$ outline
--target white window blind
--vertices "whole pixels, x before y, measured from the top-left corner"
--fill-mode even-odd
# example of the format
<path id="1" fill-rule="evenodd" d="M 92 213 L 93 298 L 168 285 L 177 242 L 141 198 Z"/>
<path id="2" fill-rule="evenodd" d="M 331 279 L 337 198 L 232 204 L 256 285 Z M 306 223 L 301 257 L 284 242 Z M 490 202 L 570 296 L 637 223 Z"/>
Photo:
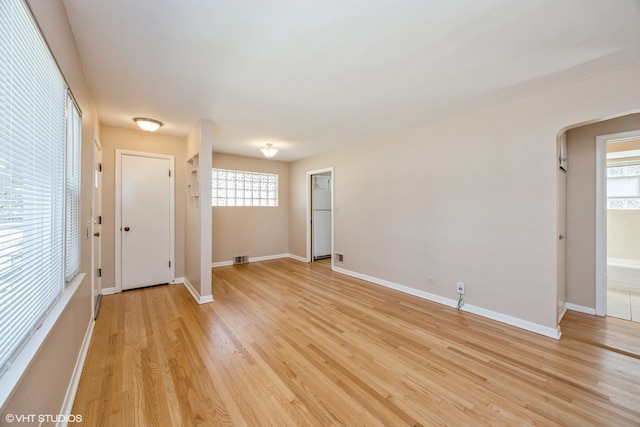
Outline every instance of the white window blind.
<path id="1" fill-rule="evenodd" d="M 0 376 L 10 367 L 12 359 L 42 322 L 47 313 L 64 289 L 65 148 L 66 125 L 67 86 L 28 8 L 22 0 L 1 0 L 0 5 Z"/>
<path id="2" fill-rule="evenodd" d="M 66 161 L 66 221 L 65 276 L 65 280 L 68 282 L 74 278 L 80 271 L 80 166 L 81 132 L 81 118 L 80 113 L 70 93 L 67 98 L 67 133 L 66 142 L 67 146 Z"/>

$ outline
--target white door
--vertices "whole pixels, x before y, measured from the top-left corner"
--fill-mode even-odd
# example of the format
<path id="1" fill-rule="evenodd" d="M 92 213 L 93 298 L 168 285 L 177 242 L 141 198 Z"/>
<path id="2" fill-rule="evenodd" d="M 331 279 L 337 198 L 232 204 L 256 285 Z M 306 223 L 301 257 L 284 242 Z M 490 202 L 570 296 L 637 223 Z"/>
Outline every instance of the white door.
<path id="1" fill-rule="evenodd" d="M 97 318 L 101 295 L 101 260 L 102 206 L 102 148 L 100 142 L 94 138 L 94 142 L 92 154 L 93 160 L 93 174 L 92 197 L 92 220 L 93 218 L 92 231 L 93 235 L 92 242 L 93 287 L 94 307 L 94 318 Z"/>
<path id="2" fill-rule="evenodd" d="M 120 232 L 121 250 L 120 254 L 121 286 L 122 290 L 167 283 L 173 280 L 172 250 L 173 240 L 173 177 L 173 158 L 149 156 L 142 154 L 121 154 L 120 211 Z"/>

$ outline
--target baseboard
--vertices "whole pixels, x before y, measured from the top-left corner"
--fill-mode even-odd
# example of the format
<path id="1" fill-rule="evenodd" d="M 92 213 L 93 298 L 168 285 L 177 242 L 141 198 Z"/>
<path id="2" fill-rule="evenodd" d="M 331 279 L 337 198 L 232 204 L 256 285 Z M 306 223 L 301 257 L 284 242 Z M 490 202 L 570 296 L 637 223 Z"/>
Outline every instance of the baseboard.
<path id="1" fill-rule="evenodd" d="M 215 268 L 229 266 L 233 265 L 233 261 L 224 261 L 220 262 L 214 262 L 211 264 L 211 268 Z"/>
<path id="2" fill-rule="evenodd" d="M 185 277 L 176 277 L 169 283 L 172 284 L 183 284 L 186 279 Z"/>
<path id="3" fill-rule="evenodd" d="M 85 334 L 83 341 L 70 381 L 60 412 L 59 414 L 70 415 L 72 410 L 84 365 L 92 337 L 95 324 L 95 320 L 91 319 Z M 57 422 L 57 426 L 63 427 L 67 427 L 67 422 L 61 422 Z"/>
<path id="4" fill-rule="evenodd" d="M 116 293 L 116 290 L 115 285 L 114 287 L 102 288 L 101 288 L 100 292 L 103 296 L 107 295 L 111 295 Z"/>
<path id="5" fill-rule="evenodd" d="M 578 305 L 569 303 L 567 302 L 565 307 L 569 310 L 592 315 L 596 315 L 596 312 L 595 308 L 592 308 Z"/>
<path id="6" fill-rule="evenodd" d="M 567 306 L 566 302 L 563 302 L 562 307 L 561 305 L 558 318 L 558 322 L 560 322 L 564 317 L 567 311 Z"/>
<path id="7" fill-rule="evenodd" d="M 287 253 L 283 253 L 285 254 L 279 254 L 266 256 L 256 257 L 249 258 L 249 262 L 257 262 L 271 260 L 284 258 L 288 258 L 289 254 Z"/>
<path id="8" fill-rule="evenodd" d="M 290 254 L 287 254 L 289 258 L 302 262 L 310 262 L 304 257 L 302 257 L 294 254 L 288 253 Z"/>
<path id="9" fill-rule="evenodd" d="M 305 259 L 288 253 L 279 254 L 271 255 L 256 257 L 250 257 L 248 262 L 258 262 L 278 259 L 287 258 L 292 258 L 296 259 L 300 261 L 306 262 Z M 211 268 L 215 268 L 229 266 L 233 265 L 233 261 L 222 261 L 218 262 L 214 262 L 211 264 Z"/>
<path id="10" fill-rule="evenodd" d="M 214 301 L 212 295 L 204 296 L 204 297 L 200 295 L 186 277 L 182 279 L 184 285 L 191 294 L 197 303 L 201 305 L 202 304 L 209 303 Z"/>
<path id="11" fill-rule="evenodd" d="M 513 326 L 555 339 L 559 339 L 561 335 L 560 328 L 552 328 L 511 316 L 465 303 L 460 310 L 475 314 Z M 333 267 L 334 271 L 403 292 L 415 296 L 454 308 L 457 306 L 457 300 L 443 297 L 438 295 L 422 291 L 392 282 L 348 270 L 340 267 Z"/>

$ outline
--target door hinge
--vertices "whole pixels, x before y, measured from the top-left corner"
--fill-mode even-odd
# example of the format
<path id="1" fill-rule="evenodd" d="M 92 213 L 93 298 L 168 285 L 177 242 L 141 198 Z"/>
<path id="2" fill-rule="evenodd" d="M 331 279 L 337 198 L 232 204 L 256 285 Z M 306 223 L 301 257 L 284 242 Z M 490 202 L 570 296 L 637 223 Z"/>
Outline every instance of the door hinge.
<path id="1" fill-rule="evenodd" d="M 97 277 L 101 277 L 102 271 L 101 267 L 100 269 L 99 267 L 97 270 Z"/>
<path id="2" fill-rule="evenodd" d="M 97 222 L 100 226 L 102 223 L 102 216 L 98 216 L 98 222 Z"/>
<path id="3" fill-rule="evenodd" d="M 101 172 L 102 172 L 102 163 L 99 163 L 98 166 L 98 171 Z"/>
<path id="4" fill-rule="evenodd" d="M 169 261 L 168 264 L 169 264 L 169 268 L 171 268 L 171 261 Z"/>
<path id="5" fill-rule="evenodd" d="M 171 177 L 171 170 L 169 170 L 169 177 Z"/>

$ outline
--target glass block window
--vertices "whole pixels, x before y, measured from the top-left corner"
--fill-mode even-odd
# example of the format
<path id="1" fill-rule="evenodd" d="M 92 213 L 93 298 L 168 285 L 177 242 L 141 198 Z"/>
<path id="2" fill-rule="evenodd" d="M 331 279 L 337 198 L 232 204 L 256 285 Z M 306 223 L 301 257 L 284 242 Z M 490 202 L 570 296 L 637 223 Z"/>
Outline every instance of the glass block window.
<path id="1" fill-rule="evenodd" d="M 640 164 L 632 165 L 613 166 L 607 168 L 607 209 L 624 209 L 628 210 L 635 209 L 640 209 Z"/>
<path id="2" fill-rule="evenodd" d="M 278 207 L 278 175 L 274 174 L 231 170 L 212 168 L 212 206 L 222 207 L 223 206 L 243 206 Z"/>

